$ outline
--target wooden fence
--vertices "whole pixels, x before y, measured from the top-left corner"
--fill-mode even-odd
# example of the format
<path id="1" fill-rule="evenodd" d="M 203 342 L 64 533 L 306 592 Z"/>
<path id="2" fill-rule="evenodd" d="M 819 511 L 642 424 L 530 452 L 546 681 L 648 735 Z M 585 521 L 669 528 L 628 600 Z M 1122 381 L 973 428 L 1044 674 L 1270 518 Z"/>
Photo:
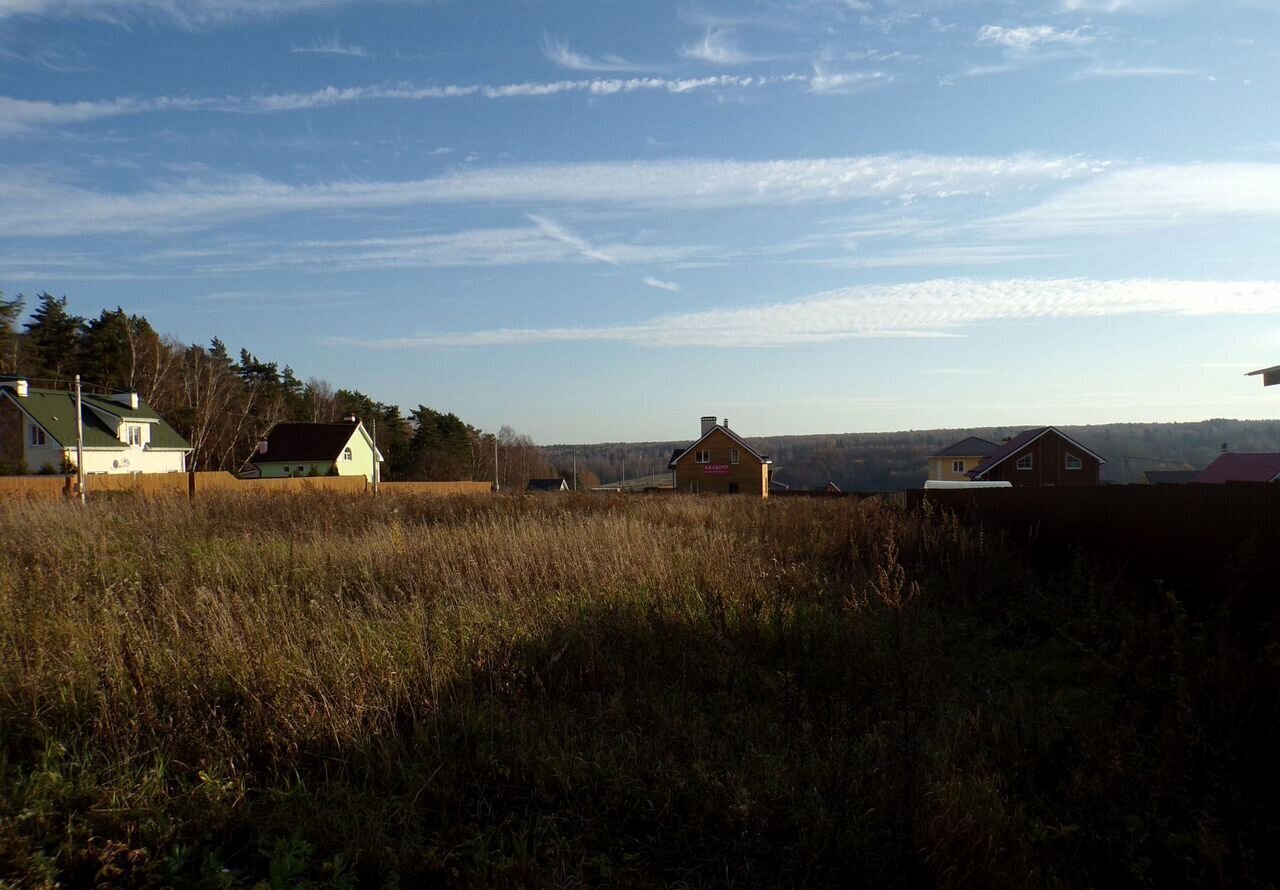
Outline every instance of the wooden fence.
<path id="1" fill-rule="evenodd" d="M 365 494 L 372 489 L 364 476 L 321 476 L 267 479 L 241 479 L 227 472 L 207 472 L 123 475 L 90 475 L 86 481 L 86 494 L 91 499 L 97 496 L 194 497 L 213 492 L 231 491 L 263 493 L 268 492 L 331 491 L 352 494 Z M 55 500 L 76 495 L 77 489 L 75 476 L 0 476 L 0 500 Z M 492 483 L 460 481 L 456 482 L 400 482 L 380 484 L 380 492 L 397 495 L 434 496 L 490 494 Z"/>
<path id="2" fill-rule="evenodd" d="M 494 485 L 490 482 L 457 481 L 453 482 L 433 482 L 408 481 L 404 482 L 379 482 L 379 494 L 442 496 L 490 494 Z"/>
<path id="3" fill-rule="evenodd" d="M 1258 555 L 1280 555 L 1280 483 L 1231 483 L 1224 485 L 1134 485 L 964 490 L 907 491 L 907 506 L 918 509 L 927 504 L 954 510 L 965 522 L 990 524 L 1033 541 L 1042 549 L 1062 553 L 1077 544 L 1114 555 L 1146 571 L 1204 575 L 1219 571 L 1226 560 L 1238 557 L 1248 542 Z"/>

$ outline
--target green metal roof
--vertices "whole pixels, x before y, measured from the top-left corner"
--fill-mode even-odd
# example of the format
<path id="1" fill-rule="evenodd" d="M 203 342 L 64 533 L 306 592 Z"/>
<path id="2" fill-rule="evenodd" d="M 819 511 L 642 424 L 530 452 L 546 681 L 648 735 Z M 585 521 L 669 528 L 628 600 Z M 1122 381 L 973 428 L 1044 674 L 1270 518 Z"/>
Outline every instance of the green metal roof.
<path id="1" fill-rule="evenodd" d="M 139 399 L 139 407 L 135 409 L 103 397 L 82 395 L 83 412 L 84 445 L 88 448 L 127 448 L 117 437 L 115 429 L 107 425 L 93 409 L 111 414 L 127 420 L 144 421 L 151 423 L 150 447 L 156 449 L 190 449 L 190 445 L 147 404 Z M 74 394 L 65 391 L 30 388 L 26 397 L 19 397 L 8 391 L 9 397 L 64 447 L 71 447 L 76 441 L 75 402 Z"/>

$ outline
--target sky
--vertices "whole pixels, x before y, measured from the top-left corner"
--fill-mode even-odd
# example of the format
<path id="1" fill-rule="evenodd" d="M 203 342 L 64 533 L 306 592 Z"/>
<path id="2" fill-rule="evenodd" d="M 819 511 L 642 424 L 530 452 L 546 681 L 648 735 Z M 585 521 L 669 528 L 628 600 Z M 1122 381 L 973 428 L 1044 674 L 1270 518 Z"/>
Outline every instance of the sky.
<path id="1" fill-rule="evenodd" d="M 694 438 L 703 414 L 727 417 L 743 436 L 959 427 L 1280 417 L 1280 393 L 1243 374 L 1280 361 L 1280 4 L 1277 0 L 756 0 L 668 2 L 653 0 L 0 0 L 0 292 L 65 294 L 79 315 L 119 305 L 187 344 L 218 337 L 234 348 L 409 409 L 425 403 L 490 431 L 507 424 L 546 443 Z"/>

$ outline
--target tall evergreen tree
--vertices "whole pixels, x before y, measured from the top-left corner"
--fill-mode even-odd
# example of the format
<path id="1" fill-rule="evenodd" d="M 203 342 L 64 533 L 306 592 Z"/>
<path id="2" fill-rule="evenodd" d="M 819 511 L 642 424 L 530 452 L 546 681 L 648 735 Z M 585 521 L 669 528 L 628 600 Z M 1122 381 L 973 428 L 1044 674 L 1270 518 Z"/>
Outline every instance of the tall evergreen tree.
<path id="1" fill-rule="evenodd" d="M 17 323 L 22 314 L 25 303 L 24 298 L 20 295 L 12 300 L 0 299 L 0 373 L 17 373 L 19 365 L 19 348 L 21 341 L 17 331 Z"/>
<path id="2" fill-rule="evenodd" d="M 69 379 L 71 375 L 77 372 L 84 323 L 84 319 L 67 312 L 67 297 L 57 298 L 46 292 L 38 295 L 39 305 L 32 314 L 31 320 L 25 324 L 27 346 L 33 367 L 33 376 L 63 380 Z"/>

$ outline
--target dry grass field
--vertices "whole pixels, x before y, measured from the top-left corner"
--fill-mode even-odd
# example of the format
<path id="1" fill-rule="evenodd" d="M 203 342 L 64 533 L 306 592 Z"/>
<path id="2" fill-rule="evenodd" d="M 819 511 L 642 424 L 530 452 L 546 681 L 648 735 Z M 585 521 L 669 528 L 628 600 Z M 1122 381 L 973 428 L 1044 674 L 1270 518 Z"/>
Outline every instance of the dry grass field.
<path id="1" fill-rule="evenodd" d="M 870 502 L 671 498 L 353 498 L 319 492 L 302 495 L 231 494 L 190 501 L 107 499 L 89 505 L 0 503 L 0 887 L 419 887 L 1091 887 L 1275 887 L 1280 859 L 1280 699 L 1276 609 L 1234 589 L 1181 591 L 1175 579 L 1144 583 L 1079 553 L 1045 569 L 996 532 L 962 528 L 955 518 Z"/>

